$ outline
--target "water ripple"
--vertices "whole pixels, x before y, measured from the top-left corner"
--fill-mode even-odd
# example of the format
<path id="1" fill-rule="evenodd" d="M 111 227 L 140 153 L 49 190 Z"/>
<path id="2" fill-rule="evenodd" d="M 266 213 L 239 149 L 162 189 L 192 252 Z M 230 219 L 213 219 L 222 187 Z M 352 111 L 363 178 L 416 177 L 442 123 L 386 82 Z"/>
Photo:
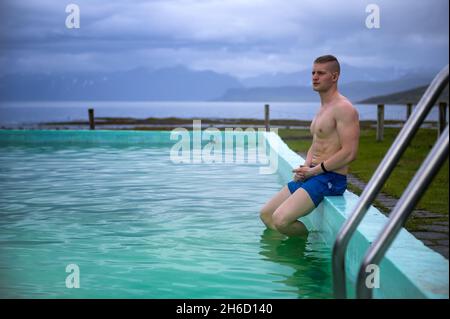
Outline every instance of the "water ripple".
<path id="1" fill-rule="evenodd" d="M 331 298 L 331 284 L 329 250 L 313 236 L 307 241 L 291 241 L 265 230 L 259 219 L 258 210 L 281 186 L 277 175 L 259 175 L 257 165 L 216 164 L 200 165 L 195 164 L 176 165 L 169 161 L 170 148 L 120 147 L 85 147 L 70 145 L 32 147 L 28 146 L 0 146 L 0 279 L 0 297 L 38 298 L 51 297 L 77 298 Z M 77 290 L 65 288 L 66 266 L 74 262 L 80 267 L 81 288 Z"/>

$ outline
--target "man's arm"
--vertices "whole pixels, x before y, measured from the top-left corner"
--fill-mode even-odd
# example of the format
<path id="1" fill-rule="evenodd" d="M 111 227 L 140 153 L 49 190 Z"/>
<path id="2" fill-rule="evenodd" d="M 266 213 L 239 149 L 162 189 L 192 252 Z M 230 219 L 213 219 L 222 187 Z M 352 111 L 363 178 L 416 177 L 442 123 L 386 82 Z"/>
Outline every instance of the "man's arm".
<path id="1" fill-rule="evenodd" d="M 303 165 L 307 167 L 310 167 L 312 162 L 312 146 L 310 146 L 308 150 L 307 155 L 305 161 Z"/>
<path id="2" fill-rule="evenodd" d="M 343 167 L 355 160 L 358 151 L 360 130 L 359 125 L 359 117 L 358 113 L 351 104 L 343 104 L 335 115 L 336 121 L 336 129 L 341 145 L 341 149 L 323 163 L 327 171 L 332 171 Z M 305 172 L 305 178 L 306 178 L 323 173 L 322 167 L 319 165 Z"/>
<path id="3" fill-rule="evenodd" d="M 324 165 L 327 170 L 332 171 L 338 169 L 347 165 L 356 159 L 359 145 L 359 134 L 360 136 L 359 117 L 358 112 L 349 104 L 345 104 L 336 115 L 336 127 L 341 145 L 341 149 L 335 154 L 324 162 Z"/>
<path id="4" fill-rule="evenodd" d="M 311 165 L 312 161 L 312 144 L 308 150 L 306 158 L 304 164 L 299 167 L 300 168 L 296 168 L 292 171 L 294 172 L 293 180 L 295 181 L 302 180 L 304 179 L 302 174 L 298 173 L 300 172 L 302 167 L 307 167 L 308 169 Z"/>

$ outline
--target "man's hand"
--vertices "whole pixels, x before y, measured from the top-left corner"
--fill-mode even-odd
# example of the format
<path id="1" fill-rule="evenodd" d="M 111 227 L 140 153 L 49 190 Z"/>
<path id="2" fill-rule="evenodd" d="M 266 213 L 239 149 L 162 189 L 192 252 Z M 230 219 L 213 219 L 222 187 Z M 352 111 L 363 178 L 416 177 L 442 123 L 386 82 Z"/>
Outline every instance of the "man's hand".
<path id="1" fill-rule="evenodd" d="M 305 179 L 305 177 L 303 169 L 306 166 L 300 165 L 299 168 L 293 169 L 292 172 L 294 173 L 293 180 L 296 181 L 304 181 Z"/>
<path id="2" fill-rule="evenodd" d="M 296 169 L 293 169 L 292 172 L 294 173 L 293 178 L 294 181 L 303 181 L 303 176 L 300 171 L 300 167 Z"/>
<path id="3" fill-rule="evenodd" d="M 313 168 L 301 165 L 299 168 L 291 170 L 294 172 L 294 177 L 292 178 L 296 181 L 304 181 L 311 177 L 316 175 L 313 170 Z"/>

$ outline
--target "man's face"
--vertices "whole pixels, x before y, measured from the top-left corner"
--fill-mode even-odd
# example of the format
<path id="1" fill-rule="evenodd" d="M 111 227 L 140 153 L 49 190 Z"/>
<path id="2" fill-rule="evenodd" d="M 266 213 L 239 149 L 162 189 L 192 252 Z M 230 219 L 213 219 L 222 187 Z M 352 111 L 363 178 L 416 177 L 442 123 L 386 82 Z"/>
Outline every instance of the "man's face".
<path id="1" fill-rule="evenodd" d="M 320 92 L 328 91 L 337 80 L 338 76 L 337 72 L 333 72 L 331 65 L 331 63 L 316 63 L 313 65 L 312 76 L 312 80 L 313 90 Z"/>

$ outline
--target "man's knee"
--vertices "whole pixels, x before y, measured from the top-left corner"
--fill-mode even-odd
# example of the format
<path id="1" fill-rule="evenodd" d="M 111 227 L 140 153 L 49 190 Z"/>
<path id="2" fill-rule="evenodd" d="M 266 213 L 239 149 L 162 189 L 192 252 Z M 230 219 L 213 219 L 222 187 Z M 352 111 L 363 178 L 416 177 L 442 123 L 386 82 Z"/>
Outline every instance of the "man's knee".
<path id="1" fill-rule="evenodd" d="M 264 208 L 261 208 L 260 213 L 260 219 L 264 222 L 266 222 L 270 220 L 272 216 L 272 212 L 270 212 L 266 207 L 262 207 Z"/>
<path id="2" fill-rule="evenodd" d="M 278 231 L 283 232 L 292 222 L 288 220 L 282 210 L 276 210 L 272 216 L 272 220 L 274 225 Z"/>

